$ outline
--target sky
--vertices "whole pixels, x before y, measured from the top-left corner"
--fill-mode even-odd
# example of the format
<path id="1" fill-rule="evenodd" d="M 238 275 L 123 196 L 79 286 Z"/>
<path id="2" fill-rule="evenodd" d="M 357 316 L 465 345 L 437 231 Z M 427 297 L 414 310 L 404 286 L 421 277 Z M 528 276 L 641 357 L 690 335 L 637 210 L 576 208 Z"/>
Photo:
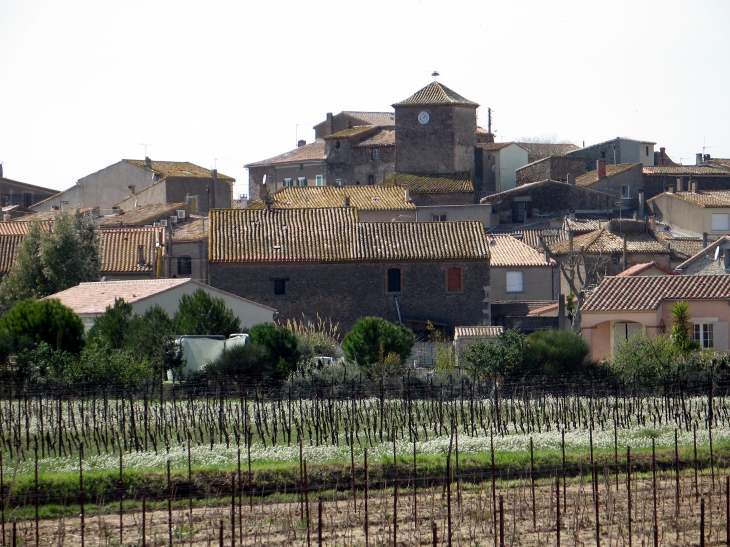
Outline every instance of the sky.
<path id="1" fill-rule="evenodd" d="M 656 142 L 675 161 L 694 165 L 695 154 L 703 151 L 716 157 L 730 157 L 730 1 L 703 1 L 530 1 L 394 0 L 386 1 L 128 0 L 0 0 L 0 158 L 6 178 L 61 190 L 85 176 L 124 159 L 142 159 L 145 153 L 154 160 L 189 161 L 236 178 L 235 193 L 247 193 L 247 170 L 242 166 L 294 149 L 298 139 L 314 140 L 313 125 L 342 110 L 386 111 L 432 81 L 431 73 L 438 70 L 440 82 L 480 105 L 478 123 L 486 127 L 487 107 L 492 108 L 497 140 L 549 136 L 583 146 L 620 136 Z"/>

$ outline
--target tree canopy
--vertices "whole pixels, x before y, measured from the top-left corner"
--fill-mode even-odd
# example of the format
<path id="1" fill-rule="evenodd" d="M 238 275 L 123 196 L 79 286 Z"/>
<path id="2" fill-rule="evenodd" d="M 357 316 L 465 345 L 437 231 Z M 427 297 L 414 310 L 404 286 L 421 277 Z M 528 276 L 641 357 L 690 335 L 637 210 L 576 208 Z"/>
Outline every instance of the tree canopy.
<path id="1" fill-rule="evenodd" d="M 41 300 L 27 299 L 18 303 L 6 313 L 0 321 L 0 330 L 5 332 L 12 336 L 16 350 L 22 347 L 35 346 L 43 341 L 56 351 L 65 351 L 76 355 L 83 347 L 84 329 L 82 321 L 76 313 L 56 299 L 45 299 Z"/>
<path id="2" fill-rule="evenodd" d="M 399 324 L 393 323 L 379 317 L 365 317 L 359 319 L 345 336 L 342 342 L 342 348 L 347 359 L 356 363 L 362 367 L 367 367 L 371 364 L 381 362 L 383 357 L 395 352 L 403 363 L 411 354 L 415 341 L 415 336 L 411 330 Z"/>
<path id="3" fill-rule="evenodd" d="M 173 317 L 173 321 L 177 334 L 196 335 L 219 335 L 228 336 L 234 333 L 241 332 L 241 323 L 231 310 L 226 307 L 225 302 L 222 298 L 213 298 L 204 289 L 198 289 L 191 295 L 183 295 L 180 301 L 178 310 Z"/>

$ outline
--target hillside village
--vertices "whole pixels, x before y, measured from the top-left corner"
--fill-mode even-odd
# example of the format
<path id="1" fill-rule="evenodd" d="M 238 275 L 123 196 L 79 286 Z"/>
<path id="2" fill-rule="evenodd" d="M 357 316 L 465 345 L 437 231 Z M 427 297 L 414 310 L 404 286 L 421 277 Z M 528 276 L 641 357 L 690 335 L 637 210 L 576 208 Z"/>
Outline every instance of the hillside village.
<path id="1" fill-rule="evenodd" d="M 61 192 L 16 181 L 0 176 L 3 218 L 0 224 L 0 275 L 10 272 L 31 221 L 51 231 L 58 213 L 78 210 L 94 220 L 101 241 L 101 279 L 64 302 L 86 318 L 103 312 L 98 303 L 120 295 L 131 301 L 179 286 L 173 279 L 189 279 L 225 297 L 245 318 L 312 321 L 329 318 L 346 332 L 361 316 L 377 316 L 408 327 L 424 342 L 431 327 L 448 340 L 467 330 L 472 337 L 490 336 L 513 327 L 525 333 L 548 329 L 572 329 L 583 334 L 596 361 L 609 357 L 615 342 L 636 332 L 667 333 L 672 322 L 669 306 L 680 299 L 689 302 L 693 337 L 703 349 L 728 350 L 730 307 L 730 161 L 698 152 L 693 165 L 680 165 L 660 143 L 617 137 L 593 144 L 498 142 L 492 129 L 477 126 L 477 104 L 436 81 L 392 105 L 392 111 L 328 113 L 314 128 L 316 138 L 280 155 L 248 164 L 248 199 L 233 199 L 233 177 L 183 161 L 125 159 L 80 178 L 74 186 Z"/>

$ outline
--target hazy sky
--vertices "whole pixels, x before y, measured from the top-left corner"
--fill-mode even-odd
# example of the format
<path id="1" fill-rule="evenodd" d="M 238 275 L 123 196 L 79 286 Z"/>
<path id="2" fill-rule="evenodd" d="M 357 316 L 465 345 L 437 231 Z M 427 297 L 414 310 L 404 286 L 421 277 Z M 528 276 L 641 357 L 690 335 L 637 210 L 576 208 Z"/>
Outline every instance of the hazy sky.
<path id="1" fill-rule="evenodd" d="M 440 71 L 439 81 L 479 104 L 480 125 L 486 125 L 487 106 L 494 110 L 493 126 L 500 141 L 527 136 L 554 135 L 580 146 L 622 136 L 658 142 L 676 162 L 693 163 L 695 153 L 703 151 L 717 157 L 730 157 L 730 1 L 698 1 L 514 1 L 271 1 L 0 0 L 0 156 L 6 177 L 58 189 L 67 188 L 78 179 L 125 158 L 143 158 L 145 142 L 152 159 L 188 161 L 218 170 L 237 179 L 235 192 L 247 192 L 247 164 L 294 149 L 297 137 L 313 141 L 313 125 L 323 120 L 326 113 L 347 110 L 384 111 L 432 81 L 431 71 Z"/>

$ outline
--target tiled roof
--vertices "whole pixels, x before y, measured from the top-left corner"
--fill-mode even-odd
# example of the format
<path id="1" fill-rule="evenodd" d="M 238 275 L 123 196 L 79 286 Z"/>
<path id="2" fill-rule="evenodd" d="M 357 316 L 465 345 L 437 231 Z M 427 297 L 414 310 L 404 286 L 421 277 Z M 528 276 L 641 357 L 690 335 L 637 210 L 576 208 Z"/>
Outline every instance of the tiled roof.
<path id="1" fill-rule="evenodd" d="M 517 145 L 528 151 L 529 154 L 544 156 L 562 156 L 570 152 L 581 149 L 572 143 L 541 143 L 537 142 L 533 143 L 525 142 L 516 142 Z"/>
<path id="2" fill-rule="evenodd" d="M 479 135 L 488 135 L 490 134 L 489 130 L 478 125 L 477 124 L 476 130 L 476 134 Z"/>
<path id="3" fill-rule="evenodd" d="M 718 167 L 702 166 L 643 166 L 643 173 L 647 175 L 713 175 L 730 176 L 730 171 Z"/>
<path id="4" fill-rule="evenodd" d="M 400 102 L 394 104 L 393 107 L 400 106 L 412 106 L 429 105 L 433 106 L 440 105 L 460 105 L 478 107 L 478 104 L 465 98 L 447 87 L 437 82 L 433 82 L 418 91 L 408 98 Z"/>
<path id="5" fill-rule="evenodd" d="M 526 316 L 534 310 L 541 309 L 556 302 L 552 300 L 496 300 L 491 303 L 492 316 L 502 317 L 506 316 L 521 317 Z"/>
<path id="6" fill-rule="evenodd" d="M 583 253 L 593 255 L 606 253 L 610 254 L 622 252 L 624 244 L 623 235 L 610 232 L 603 229 L 573 237 L 573 251 L 578 252 L 583 245 Z M 645 253 L 668 254 L 668 250 L 648 234 L 644 233 L 626 233 L 626 239 L 627 253 Z M 555 243 L 550 247 L 553 253 L 560 255 L 569 253 L 570 241 L 566 239 Z"/>
<path id="7" fill-rule="evenodd" d="M 126 211 L 122 211 L 123 214 L 106 216 L 102 217 L 98 223 L 102 226 L 117 226 L 121 225 L 136 226 L 151 224 L 159 219 L 171 216 L 176 216 L 176 211 L 180 209 L 186 209 L 187 205 L 184 203 L 171 203 L 167 204 L 156 204 L 142 205 Z"/>
<path id="8" fill-rule="evenodd" d="M 639 163 L 624 163 L 620 164 L 606 164 L 606 177 L 601 179 L 597 179 L 597 170 L 590 171 L 576 178 L 576 185 L 583 186 L 589 186 L 597 182 L 605 180 L 630 169 L 638 165 L 642 165 Z"/>
<path id="9" fill-rule="evenodd" d="M 387 185 L 392 184 L 409 189 L 415 193 L 430 193 L 434 194 L 447 193 L 474 193 L 474 189 L 471 177 L 471 173 L 466 172 L 450 175 L 421 175 L 401 173 L 394 173 L 388 176 L 382 183 Z"/>
<path id="10" fill-rule="evenodd" d="M 0 273 L 6 273 L 10 271 L 15 262 L 18 250 L 24 238 L 24 235 L 18 234 L 0 234 Z"/>
<path id="11" fill-rule="evenodd" d="M 18 222 L 36 222 L 53 221 L 58 215 L 62 214 L 62 211 L 56 210 L 50 210 L 52 211 L 39 212 L 29 215 L 21 216 L 13 219 Z M 77 209 L 67 209 L 63 212 L 70 214 L 74 214 L 78 211 L 82 214 L 91 214 L 96 217 L 98 214 L 98 207 L 84 207 Z"/>
<path id="12" fill-rule="evenodd" d="M 30 224 L 29 222 L 22 222 L 12 221 L 10 222 L 0 222 L 0 235 L 26 235 Z M 53 221 L 45 221 L 41 222 L 41 226 L 47 230 L 52 230 L 53 225 Z"/>
<path id="13" fill-rule="evenodd" d="M 714 260 L 714 254 L 717 247 L 722 244 L 726 244 L 730 242 L 730 236 L 725 235 L 715 240 L 704 248 L 700 247 L 698 251 L 684 262 L 680 264 L 676 267 L 675 271 L 685 270 L 687 267 L 701 259 L 710 260 Z"/>
<path id="14" fill-rule="evenodd" d="M 661 230 L 653 230 L 649 232 L 662 244 L 670 250 L 670 258 L 673 260 L 686 260 L 701 251 L 703 247 L 702 239 L 691 237 L 675 237 Z"/>
<path id="15" fill-rule="evenodd" d="M 540 181 L 532 182 L 520 185 L 501 192 L 492 194 L 486 198 L 485 202 L 495 202 L 502 199 L 504 197 L 515 195 L 530 195 L 531 191 L 543 186 L 553 186 L 557 189 L 564 189 L 567 183 L 563 182 L 546 179 Z M 612 195 L 607 193 L 585 187 L 581 187 L 581 191 L 586 192 L 591 192 L 595 195 L 609 197 L 613 199 Z"/>
<path id="16" fill-rule="evenodd" d="M 343 130 L 329 135 L 324 137 L 324 140 L 329 140 L 344 139 L 352 137 L 376 129 L 376 127 L 372 125 L 363 125 L 361 126 L 356 126 L 349 128 Z"/>
<path id="17" fill-rule="evenodd" d="M 730 168 L 730 159 L 722 158 L 711 158 L 710 161 L 724 167 Z"/>
<path id="18" fill-rule="evenodd" d="M 511 145 L 517 144 L 513 142 L 496 142 L 494 143 L 477 143 L 477 147 L 482 149 L 486 151 L 498 151 Z M 516 145 L 519 146 L 521 145 Z"/>
<path id="19" fill-rule="evenodd" d="M 655 261 L 650 262 L 637 264 L 628 268 L 616 275 L 619 277 L 635 276 L 640 275 L 647 271 L 651 269 L 656 269 L 668 275 L 674 275 L 673 271 L 659 264 Z"/>
<path id="20" fill-rule="evenodd" d="M 730 300 L 730 275 L 675 275 L 673 276 L 648 276 L 606 277 L 588 297 L 581 308 L 581 312 L 632 312 L 656 310 L 663 300 Z"/>
<path id="21" fill-rule="evenodd" d="M 164 228 L 159 227 L 151 228 L 134 228 L 105 228 L 101 230 L 100 244 L 101 266 L 100 273 L 139 273 L 152 272 L 152 266 L 156 261 L 156 246 L 158 242 L 164 242 Z M 138 246 L 143 246 L 144 263 L 140 265 L 138 259 Z"/>
<path id="22" fill-rule="evenodd" d="M 285 209 L 268 212 L 264 210 L 214 210 L 211 214 L 211 242 L 209 246 L 209 257 L 212 262 L 224 263 L 229 262 L 274 263 L 289 262 L 338 262 L 400 260 L 480 260 L 488 258 L 488 244 L 480 221 L 425 223 L 406 222 L 386 223 L 359 223 L 354 208 L 322 208 L 318 209 Z"/>
<path id="23" fill-rule="evenodd" d="M 477 325 L 479 326 L 459 326 L 455 327 L 455 339 L 462 338 L 494 338 L 503 333 L 503 326 Z"/>
<path id="24" fill-rule="evenodd" d="M 542 237 L 547 245 L 550 247 L 552 243 L 566 239 L 566 234 L 562 229 L 550 228 L 522 229 L 516 228 L 512 230 L 496 230 L 490 231 L 488 235 L 508 235 L 535 249 L 541 250 L 543 247 L 540 238 Z"/>
<path id="25" fill-rule="evenodd" d="M 399 186 L 391 185 L 347 185 L 342 187 L 334 186 L 310 187 L 286 187 L 270 195 L 272 209 L 343 207 L 345 199 L 349 199 L 349 206 L 365 211 L 376 210 L 392 210 L 413 209 L 417 208 L 412 201 L 405 201 L 405 190 Z M 263 200 L 257 200 L 250 203 L 247 209 L 266 209 Z"/>
<path id="26" fill-rule="evenodd" d="M 600 229 L 602 225 L 606 225 L 606 221 L 602 221 L 601 219 L 579 219 L 571 220 L 566 216 L 564 223 L 564 230 L 572 230 L 575 234 L 591 232 Z"/>
<path id="27" fill-rule="evenodd" d="M 383 127 L 395 126 L 395 113 L 391 112 L 370 112 L 348 111 L 343 111 L 342 113 L 361 120 L 367 124 Z"/>
<path id="28" fill-rule="evenodd" d="M 357 144 L 352 146 L 352 148 L 374 148 L 395 146 L 395 130 L 391 129 L 384 129 L 372 136 L 363 140 Z"/>
<path id="29" fill-rule="evenodd" d="M 651 144 L 653 145 L 657 143 L 650 141 L 639 140 L 623 137 L 616 137 L 602 142 L 591 144 L 579 150 L 590 148 L 607 144 L 615 142 L 620 140 L 623 141 L 633 142 L 641 144 Z"/>
<path id="30" fill-rule="evenodd" d="M 730 207 L 730 190 L 709 190 L 711 191 L 689 192 L 677 192 L 671 193 L 667 192 L 651 198 L 646 202 L 655 200 L 661 195 L 683 200 L 704 207 Z"/>
<path id="31" fill-rule="evenodd" d="M 137 160 L 125 159 L 124 161 L 133 165 L 153 171 L 165 177 L 181 177 L 212 178 L 211 170 L 198 166 L 189 162 L 161 161 L 150 160 L 151 167 L 147 167 L 145 160 Z M 221 180 L 226 180 L 233 181 L 233 178 L 218 172 L 217 178 Z"/>
<path id="32" fill-rule="evenodd" d="M 528 267 L 532 266 L 551 267 L 557 263 L 552 259 L 547 259 L 543 253 L 509 235 L 498 235 L 496 236 L 488 236 L 490 252 L 490 265 L 496 267 Z"/>
<path id="33" fill-rule="evenodd" d="M 325 151 L 325 143 L 322 139 L 314 142 L 297 148 L 274 157 L 245 165 L 246 168 L 252 167 L 301 162 L 322 161 L 326 160 Z"/>
<path id="34" fill-rule="evenodd" d="M 183 224 L 179 224 L 173 231 L 171 236 L 173 241 L 198 241 L 208 237 L 208 233 L 207 229 L 208 225 L 208 217 L 201 217 L 199 218 L 194 218 Z"/>
<path id="35" fill-rule="evenodd" d="M 166 291 L 175 287 L 192 282 L 188 277 L 178 279 L 156 279 L 92 282 L 86 282 L 46 297 L 50 299 L 58 299 L 66 306 L 72 309 L 79 315 L 98 315 L 105 312 L 106 308 L 114 305 L 115 299 L 122 298 L 127 303 L 133 303 Z"/>

